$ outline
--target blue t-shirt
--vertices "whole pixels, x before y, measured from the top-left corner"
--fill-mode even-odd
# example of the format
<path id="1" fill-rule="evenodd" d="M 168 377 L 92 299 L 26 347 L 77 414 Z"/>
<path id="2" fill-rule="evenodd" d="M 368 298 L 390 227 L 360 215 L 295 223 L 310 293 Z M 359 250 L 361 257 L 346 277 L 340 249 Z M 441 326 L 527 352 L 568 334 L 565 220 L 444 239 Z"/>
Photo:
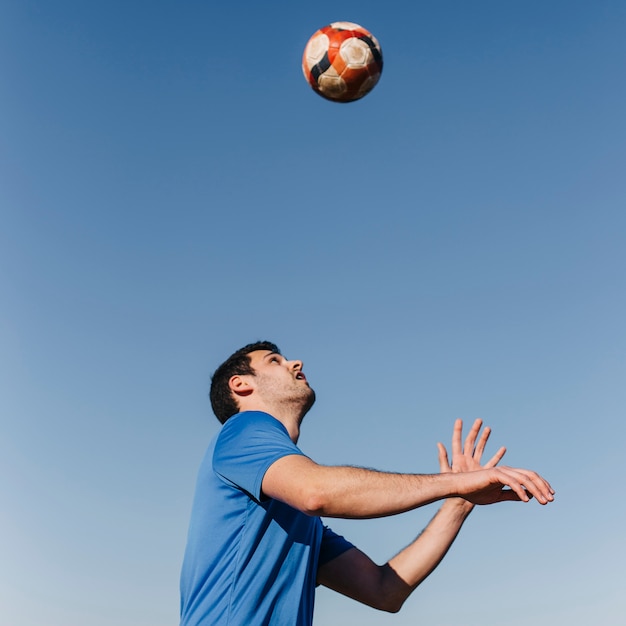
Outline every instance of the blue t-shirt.
<path id="1" fill-rule="evenodd" d="M 303 453 L 291 440 L 284 426 L 269 414 L 258 412 L 244 412 L 230 418 L 210 445 L 200 467 L 181 577 L 181 626 L 310 626 L 312 622 L 317 567 L 333 559 L 353 546 L 324 526 L 319 518 L 309 516 L 277 500 L 262 498 L 261 489 L 264 474 L 275 461 L 284 456 Z"/>

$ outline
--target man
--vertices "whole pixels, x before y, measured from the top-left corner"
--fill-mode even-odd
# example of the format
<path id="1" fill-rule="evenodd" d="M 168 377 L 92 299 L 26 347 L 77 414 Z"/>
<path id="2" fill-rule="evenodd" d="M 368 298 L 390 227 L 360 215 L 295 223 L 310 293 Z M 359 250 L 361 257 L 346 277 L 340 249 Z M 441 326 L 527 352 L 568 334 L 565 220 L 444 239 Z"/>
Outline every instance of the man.
<path id="1" fill-rule="evenodd" d="M 321 584 L 378 609 L 394 612 L 441 561 L 474 505 L 510 500 L 528 501 L 532 496 L 543 505 L 553 500 L 554 491 L 540 475 L 528 470 L 496 466 L 506 451 L 502 448 L 483 466 L 481 457 L 490 432 L 486 428 L 479 438 L 481 423 L 478 419 L 462 445 L 462 422 L 455 422 L 451 466 L 444 446 L 438 443 L 441 474 L 431 475 L 384 473 L 361 468 L 320 466 L 296 447 L 303 418 L 316 398 L 303 372 L 301 361 L 286 359 L 272 342 L 257 342 L 236 352 L 216 370 L 211 383 L 211 404 L 223 427 L 210 445 L 200 469 L 181 578 L 181 626 L 311 626 L 316 583 Z M 398 514 L 438 500 L 445 502 L 419 537 L 384 565 L 378 566 L 363 553 L 322 524 L 319 517 L 369 518 Z"/>

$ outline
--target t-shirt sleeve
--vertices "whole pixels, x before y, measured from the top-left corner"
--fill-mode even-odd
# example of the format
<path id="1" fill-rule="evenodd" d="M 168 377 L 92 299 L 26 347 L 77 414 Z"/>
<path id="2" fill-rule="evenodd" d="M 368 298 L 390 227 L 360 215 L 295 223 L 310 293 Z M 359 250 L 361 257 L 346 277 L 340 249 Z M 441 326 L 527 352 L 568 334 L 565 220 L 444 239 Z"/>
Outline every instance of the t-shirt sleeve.
<path id="1" fill-rule="evenodd" d="M 247 412 L 240 414 L 226 422 L 217 439 L 213 457 L 213 470 L 225 481 L 246 492 L 258 502 L 261 498 L 262 480 L 268 468 L 277 460 L 288 455 L 303 454 L 291 440 L 285 427 L 277 420 L 268 414 L 257 412 Z"/>
<path id="2" fill-rule="evenodd" d="M 318 562 L 318 567 L 321 566 L 339 556 L 355 546 L 342 536 L 337 534 L 328 527 L 324 525 L 323 529 L 323 533 Z"/>

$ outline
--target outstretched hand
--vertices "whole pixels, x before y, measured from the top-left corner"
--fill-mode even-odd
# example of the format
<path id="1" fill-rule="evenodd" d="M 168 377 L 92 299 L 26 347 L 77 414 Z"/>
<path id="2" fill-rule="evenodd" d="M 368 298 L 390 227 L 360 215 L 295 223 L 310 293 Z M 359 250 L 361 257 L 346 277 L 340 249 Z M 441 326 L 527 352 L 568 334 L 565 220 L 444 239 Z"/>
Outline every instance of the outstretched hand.
<path id="1" fill-rule="evenodd" d="M 452 461 L 450 465 L 446 448 L 442 443 L 438 443 L 440 471 L 441 473 L 452 472 L 466 472 L 495 467 L 503 457 L 506 451 L 506 447 L 501 447 L 492 458 L 483 465 L 481 463 L 481 458 L 492 430 L 486 426 L 477 442 L 477 438 L 483 423 L 481 419 L 475 420 L 463 444 L 462 439 L 463 423 L 461 419 L 456 419 L 454 426 L 452 441 Z"/>
<path id="2" fill-rule="evenodd" d="M 485 463 L 481 464 L 482 456 L 492 430 L 487 426 L 479 437 L 479 433 L 482 426 L 482 420 L 476 419 L 464 442 L 462 442 L 462 420 L 458 419 L 454 425 L 452 444 L 452 462 L 450 463 L 447 451 L 444 445 L 438 442 L 440 473 L 464 473 L 463 482 L 459 495 L 473 504 L 485 505 L 505 501 L 527 501 L 534 496 L 541 505 L 553 500 L 554 491 L 546 480 L 533 471 L 506 467 L 496 467 L 506 452 L 506 448 L 502 447 Z"/>

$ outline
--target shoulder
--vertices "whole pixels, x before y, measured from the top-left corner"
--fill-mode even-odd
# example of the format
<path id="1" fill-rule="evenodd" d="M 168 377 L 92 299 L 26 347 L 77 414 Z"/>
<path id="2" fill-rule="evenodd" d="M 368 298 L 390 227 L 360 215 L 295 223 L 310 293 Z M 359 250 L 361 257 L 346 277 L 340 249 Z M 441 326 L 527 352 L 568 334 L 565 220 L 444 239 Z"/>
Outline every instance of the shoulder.
<path id="1" fill-rule="evenodd" d="M 218 436 L 212 454 L 212 471 L 222 479 L 241 488 L 258 500 L 261 498 L 262 480 L 269 467 L 279 459 L 289 455 L 302 455 L 302 453 L 290 439 L 284 426 L 269 414 L 258 412 L 245 412 L 232 417 L 226 422 Z"/>

